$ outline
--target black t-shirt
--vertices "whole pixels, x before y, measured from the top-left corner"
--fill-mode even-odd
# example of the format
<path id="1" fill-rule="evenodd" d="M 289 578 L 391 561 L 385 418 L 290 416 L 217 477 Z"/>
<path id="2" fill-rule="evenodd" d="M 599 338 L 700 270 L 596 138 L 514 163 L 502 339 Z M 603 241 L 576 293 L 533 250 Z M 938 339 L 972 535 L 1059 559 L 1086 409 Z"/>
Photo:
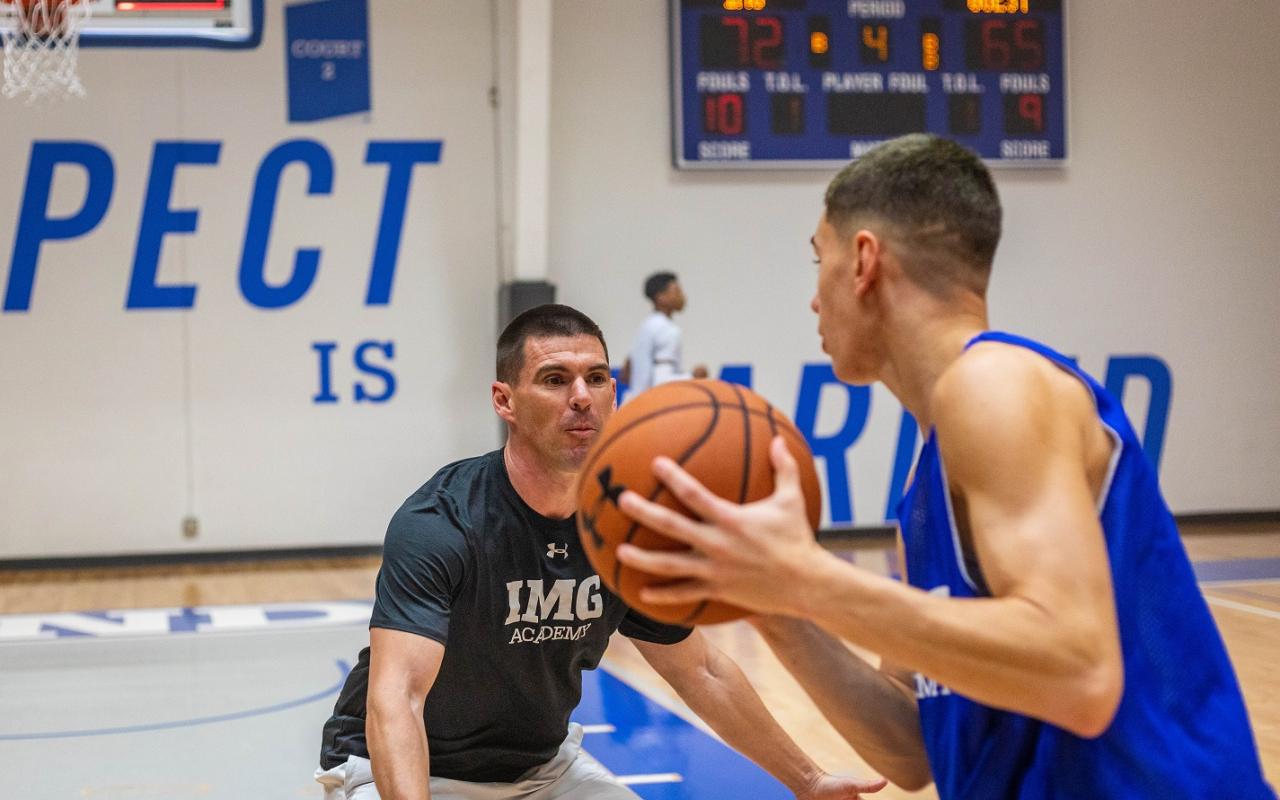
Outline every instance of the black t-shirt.
<path id="1" fill-rule="evenodd" d="M 393 516 L 387 532 L 370 625 L 422 635 L 446 645 L 441 668 L 423 708 L 432 775 L 460 780 L 512 782 L 527 770 L 551 760 L 566 735 L 569 717 L 581 697 L 581 670 L 596 668 L 614 630 L 643 641 L 670 644 L 684 640 L 690 630 L 658 623 L 630 610 L 602 584 L 580 546 L 573 518 L 559 520 L 542 517 L 525 503 L 510 483 L 501 450 L 446 466 L 409 498 Z M 327 769 L 344 762 L 349 754 L 368 757 L 365 728 L 370 649 L 363 649 L 322 732 L 321 765 Z"/>

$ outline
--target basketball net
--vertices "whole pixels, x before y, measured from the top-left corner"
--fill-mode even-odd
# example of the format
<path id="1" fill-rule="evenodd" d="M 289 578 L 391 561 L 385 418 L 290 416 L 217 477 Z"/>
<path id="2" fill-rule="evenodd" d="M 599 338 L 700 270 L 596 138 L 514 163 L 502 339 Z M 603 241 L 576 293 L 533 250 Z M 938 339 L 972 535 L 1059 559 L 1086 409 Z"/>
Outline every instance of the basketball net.
<path id="1" fill-rule="evenodd" d="M 3 63 L 4 83 L 0 90 L 6 98 L 24 97 L 27 104 L 84 96 L 85 90 L 78 76 L 78 45 L 80 32 L 89 15 L 89 3 L 82 0 L 0 0 L 0 37 L 3 41 Z"/>

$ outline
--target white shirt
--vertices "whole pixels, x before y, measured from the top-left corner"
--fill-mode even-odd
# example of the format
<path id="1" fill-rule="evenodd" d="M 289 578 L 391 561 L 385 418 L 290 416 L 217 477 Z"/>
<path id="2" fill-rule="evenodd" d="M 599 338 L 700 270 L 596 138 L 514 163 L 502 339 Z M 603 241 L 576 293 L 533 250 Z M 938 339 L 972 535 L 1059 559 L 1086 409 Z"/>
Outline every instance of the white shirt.
<path id="1" fill-rule="evenodd" d="M 664 313 L 655 311 L 644 320 L 636 333 L 629 354 L 631 365 L 629 394 L 633 396 L 649 388 L 668 381 L 691 378 L 689 374 L 683 372 L 681 365 L 681 333 L 679 327 Z"/>

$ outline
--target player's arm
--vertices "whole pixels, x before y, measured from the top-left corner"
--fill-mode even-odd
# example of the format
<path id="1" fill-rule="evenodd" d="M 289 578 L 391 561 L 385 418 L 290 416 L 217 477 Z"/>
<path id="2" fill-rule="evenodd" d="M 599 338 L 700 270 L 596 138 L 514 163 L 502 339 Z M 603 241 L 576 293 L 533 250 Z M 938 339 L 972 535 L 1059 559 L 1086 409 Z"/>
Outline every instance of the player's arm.
<path id="1" fill-rule="evenodd" d="M 857 798 L 860 793 L 877 791 L 885 785 L 883 780 L 863 780 L 828 775 L 804 753 L 776 722 L 736 663 L 694 630 L 686 639 L 674 644 L 662 644 L 633 640 L 643 657 L 692 709 L 726 742 L 780 780 L 799 798 Z"/>
<path id="2" fill-rule="evenodd" d="M 429 800 L 429 750 L 423 715 L 425 699 L 437 676 L 444 653 L 444 645 L 423 636 L 391 629 L 370 628 L 370 672 L 367 702 L 366 736 L 375 784 L 382 800 Z"/>
<path id="3" fill-rule="evenodd" d="M 461 521 L 442 496 L 414 494 L 393 516 L 385 539 L 370 625 L 370 673 L 367 697 L 366 734 L 376 786 L 382 800 L 424 800 L 429 797 L 429 747 L 423 712 L 426 698 L 437 678 L 445 651 L 452 598 L 466 571 L 468 548 Z"/>
<path id="4" fill-rule="evenodd" d="M 719 599 L 759 611 L 813 619 L 829 631 L 925 675 L 978 702 L 1036 717 L 1085 737 L 1100 735 L 1110 725 L 1123 690 L 1123 671 L 1107 553 L 1088 476 L 1085 441 L 1099 430 L 1091 399 L 1070 377 L 1055 373 L 1058 382 L 1017 359 L 1002 355 L 971 360 L 948 387 L 939 386 L 932 411 L 952 490 L 961 501 L 991 598 L 953 599 L 921 591 L 840 561 L 816 544 L 804 518 L 796 464 L 779 439 L 771 447 L 777 487 L 770 499 L 741 507 L 713 495 L 672 462 L 655 462 L 655 470 L 676 496 L 706 523 L 664 509 L 628 491 L 621 498 L 623 509 L 639 522 L 693 546 L 695 553 L 647 552 L 620 545 L 619 560 L 642 571 L 683 580 L 641 591 L 644 602 L 686 603 L 703 599 Z"/>
<path id="5" fill-rule="evenodd" d="M 960 519 L 966 520 L 991 598 L 949 599 L 828 562 L 823 581 L 826 611 L 815 609 L 824 625 L 977 701 L 1042 719 L 1084 737 L 1099 736 L 1111 723 L 1123 692 L 1123 668 L 1108 557 L 1089 475 L 1089 447 L 1099 430 L 1091 398 L 1077 380 L 1019 352 L 976 352 L 949 373 L 935 391 L 934 426 Z"/>
<path id="6" fill-rule="evenodd" d="M 756 617 L 753 623 L 780 661 L 796 679 L 830 723 L 869 765 L 900 787 L 913 791 L 923 788 L 933 781 L 924 746 L 917 707 L 909 673 L 883 660 L 878 669 L 853 652 L 841 641 L 809 622 L 785 617 Z"/>

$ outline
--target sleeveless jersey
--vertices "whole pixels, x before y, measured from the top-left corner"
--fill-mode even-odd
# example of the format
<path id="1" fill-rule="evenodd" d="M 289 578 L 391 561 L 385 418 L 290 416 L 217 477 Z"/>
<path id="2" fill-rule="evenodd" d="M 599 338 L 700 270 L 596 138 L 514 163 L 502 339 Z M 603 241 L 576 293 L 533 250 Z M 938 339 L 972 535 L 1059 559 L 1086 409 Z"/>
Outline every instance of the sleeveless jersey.
<path id="1" fill-rule="evenodd" d="M 1114 451 L 1098 506 L 1111 567 L 1124 670 L 1124 691 L 1117 713 L 1109 728 L 1096 739 L 1084 739 L 1048 723 L 974 702 L 923 676 L 916 675 L 917 700 L 926 748 L 938 792 L 942 800 L 1001 798 L 1098 800 L 1102 798 L 1275 798 L 1264 779 L 1242 697 L 1222 641 L 1198 587 L 1171 514 L 1120 403 L 1066 357 L 1028 339 L 986 331 L 969 342 L 993 341 L 1031 349 L 1080 379 L 1093 394 L 1101 421 L 1112 437 Z M 989 597 L 972 557 L 963 553 L 953 517 L 946 474 L 934 431 L 930 431 L 916 465 L 914 480 L 898 508 L 910 584 L 923 590 L 958 597 Z"/>

